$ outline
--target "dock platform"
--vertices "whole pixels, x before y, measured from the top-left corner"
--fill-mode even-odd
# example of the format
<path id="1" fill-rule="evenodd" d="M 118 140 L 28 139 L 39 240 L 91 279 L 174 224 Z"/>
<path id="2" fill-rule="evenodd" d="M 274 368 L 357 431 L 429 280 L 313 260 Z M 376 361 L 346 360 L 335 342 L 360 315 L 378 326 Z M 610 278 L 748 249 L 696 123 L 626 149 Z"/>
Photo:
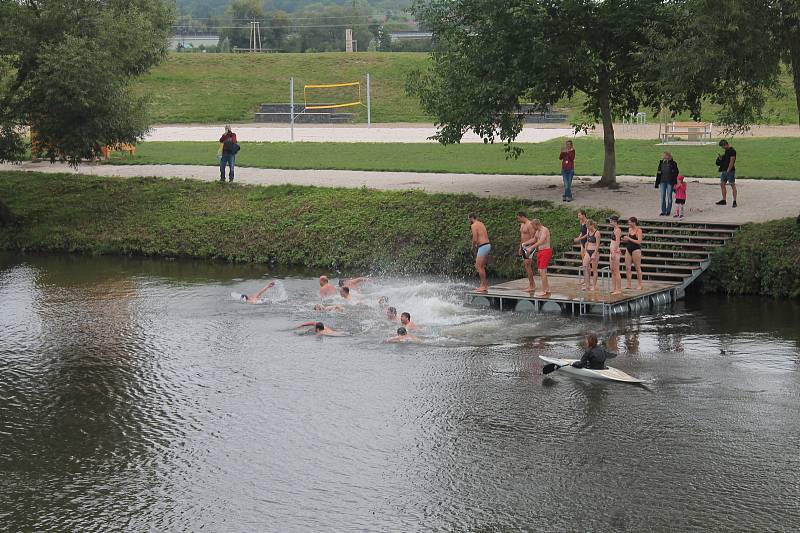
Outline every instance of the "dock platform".
<path id="1" fill-rule="evenodd" d="M 643 280 L 643 290 L 625 288 L 625 278 L 621 295 L 611 295 L 608 287 L 601 287 L 596 291 L 579 291 L 579 280 L 578 276 L 549 275 L 550 289 L 550 296 L 540 297 L 526 291 L 529 281 L 525 278 L 490 286 L 487 293 L 470 292 L 467 296 L 468 304 L 489 306 L 502 310 L 529 311 L 552 311 L 583 315 L 587 314 L 608 315 L 645 311 L 655 306 L 667 304 L 683 297 L 682 283 Z M 537 276 L 537 290 L 541 290 L 541 279 Z"/>

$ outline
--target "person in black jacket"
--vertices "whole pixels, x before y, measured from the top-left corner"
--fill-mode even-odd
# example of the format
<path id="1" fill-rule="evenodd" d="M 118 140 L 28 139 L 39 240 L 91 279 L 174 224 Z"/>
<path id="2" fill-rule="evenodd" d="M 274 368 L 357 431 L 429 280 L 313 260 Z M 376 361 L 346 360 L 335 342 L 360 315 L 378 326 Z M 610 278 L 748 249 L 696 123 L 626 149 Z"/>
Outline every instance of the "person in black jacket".
<path id="1" fill-rule="evenodd" d="M 592 333 L 588 335 L 586 339 L 587 349 L 580 360 L 571 364 L 576 368 L 584 368 L 600 370 L 606 368 L 605 363 L 606 359 L 616 357 L 617 353 L 609 352 L 602 347 L 598 345 L 598 339 L 597 335 Z"/>
<path id="2" fill-rule="evenodd" d="M 655 186 L 660 189 L 661 216 L 668 216 L 671 214 L 673 198 L 673 189 L 677 182 L 677 177 L 679 174 L 677 163 L 673 160 L 670 152 L 664 151 L 662 159 L 659 163 L 657 172 Z"/>

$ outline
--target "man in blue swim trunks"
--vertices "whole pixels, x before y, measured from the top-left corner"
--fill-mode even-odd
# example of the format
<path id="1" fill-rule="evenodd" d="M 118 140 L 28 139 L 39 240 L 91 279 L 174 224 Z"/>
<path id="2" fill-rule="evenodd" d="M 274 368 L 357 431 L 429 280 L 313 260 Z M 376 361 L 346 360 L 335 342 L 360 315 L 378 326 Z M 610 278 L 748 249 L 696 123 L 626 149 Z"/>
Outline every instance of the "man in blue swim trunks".
<path id="1" fill-rule="evenodd" d="M 488 283 L 487 279 L 486 268 L 491 250 L 491 246 L 487 230 L 484 224 L 476 218 L 475 213 L 470 213 L 468 217 L 471 226 L 472 238 L 472 249 L 476 258 L 475 263 L 475 267 L 480 279 L 480 284 L 475 292 L 488 292 Z"/>
<path id="2" fill-rule="evenodd" d="M 737 208 L 737 188 L 735 184 L 735 176 L 736 172 L 735 165 L 737 157 L 736 150 L 724 139 L 719 142 L 719 146 L 724 149 L 724 154 L 717 157 L 717 163 L 720 174 L 720 183 L 722 198 L 716 205 L 726 205 L 727 192 L 726 188 L 726 184 L 730 184 L 733 196 L 732 208 Z"/>

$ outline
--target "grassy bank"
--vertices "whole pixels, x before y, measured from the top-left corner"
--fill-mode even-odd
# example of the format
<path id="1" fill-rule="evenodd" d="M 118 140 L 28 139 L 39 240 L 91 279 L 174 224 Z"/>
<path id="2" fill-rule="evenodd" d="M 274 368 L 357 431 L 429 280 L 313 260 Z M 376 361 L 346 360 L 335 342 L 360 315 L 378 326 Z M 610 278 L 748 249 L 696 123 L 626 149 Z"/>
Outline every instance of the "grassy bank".
<path id="1" fill-rule="evenodd" d="M 449 195 L 414 192 L 284 186 L 261 187 L 151 178 L 117 179 L 101 177 L 0 172 L 0 196 L 20 219 L 20 224 L 11 228 L 0 228 L 0 248 L 14 250 L 202 258 L 308 267 L 322 270 L 418 272 L 473 275 L 467 212 L 474 211 L 486 224 L 496 251 L 491 267 L 495 275 L 518 278 L 523 272 L 517 257 L 518 229 L 514 214 L 522 207 L 551 227 L 554 249 L 564 250 L 578 230 L 574 210 L 549 206 L 534 207 L 512 199 L 486 199 L 468 195 Z"/>
<path id="2" fill-rule="evenodd" d="M 711 265 L 701 278 L 703 292 L 719 292 L 738 295 L 745 294 L 757 294 L 778 297 L 800 298 L 800 227 L 794 218 L 755 224 L 745 225 L 732 241 L 713 257 Z"/>
<path id="3" fill-rule="evenodd" d="M 445 146 L 433 143 L 405 144 L 373 143 L 242 143 L 243 149 L 237 156 L 236 165 L 249 167 L 293 169 L 325 169 L 510 174 L 560 174 L 558 155 L 562 140 L 554 140 L 543 143 L 519 145 L 525 150 L 519 159 L 507 159 L 502 145 L 468 144 Z M 743 138 L 732 141 L 738 153 L 737 176 L 743 178 L 800 179 L 800 138 Z M 134 159 L 117 152 L 111 162 L 127 164 L 181 164 L 218 165 L 216 155 L 218 144 L 214 142 L 149 142 L 140 144 Z M 632 140 L 618 140 L 617 145 L 617 168 L 620 175 L 654 175 L 663 147 L 655 146 L 654 141 Z M 683 174 L 694 177 L 717 176 L 715 159 L 720 150 L 717 146 L 675 146 L 669 147 Z M 577 154 L 576 169 L 578 175 L 601 175 L 603 162 L 603 145 L 601 139 L 588 138 L 575 140 Z"/>
<path id="4" fill-rule="evenodd" d="M 152 116 L 155 123 L 216 123 L 253 120 L 253 114 L 260 103 L 289 101 L 289 78 L 295 77 L 296 89 L 295 98 L 301 102 L 303 84 L 345 82 L 363 80 L 367 72 L 372 76 L 373 120 L 377 122 L 432 122 L 431 118 L 425 116 L 418 101 L 405 95 L 406 76 L 412 69 L 424 67 L 430 59 L 427 53 L 360 53 L 356 54 L 332 53 L 281 54 L 181 54 L 171 53 L 167 60 L 138 82 L 135 89 L 153 97 Z M 785 74 L 782 79 L 783 95 L 768 97 L 765 109 L 765 124 L 797 124 L 797 109 L 790 75 Z M 579 117 L 584 98 L 581 93 L 572 99 L 557 102 L 556 106 L 574 121 Z M 715 106 L 704 108 L 703 120 L 718 123 Z M 365 112 L 357 120 L 365 122 Z M 680 116 L 678 120 L 688 120 L 688 116 Z"/>

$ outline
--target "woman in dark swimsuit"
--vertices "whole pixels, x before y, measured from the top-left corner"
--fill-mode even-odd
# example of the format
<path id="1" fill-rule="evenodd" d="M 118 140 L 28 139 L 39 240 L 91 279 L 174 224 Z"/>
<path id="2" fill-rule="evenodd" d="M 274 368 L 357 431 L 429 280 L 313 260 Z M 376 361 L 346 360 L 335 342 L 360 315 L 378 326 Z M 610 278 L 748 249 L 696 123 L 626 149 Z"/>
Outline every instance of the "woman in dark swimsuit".
<path id="1" fill-rule="evenodd" d="M 598 267 L 600 252 L 600 233 L 597 229 L 594 220 L 586 220 L 587 229 L 586 240 L 586 252 L 583 257 L 584 279 L 583 289 L 587 290 L 597 290 Z"/>
<path id="2" fill-rule="evenodd" d="M 637 278 L 638 282 L 637 287 L 638 290 L 643 290 L 642 279 L 641 256 L 641 244 L 643 240 L 643 232 L 638 226 L 638 219 L 635 217 L 629 217 L 629 225 L 628 234 L 623 236 L 623 243 L 626 249 L 625 260 L 627 275 L 627 288 L 631 290 L 632 272 L 632 266 L 636 266 Z"/>

